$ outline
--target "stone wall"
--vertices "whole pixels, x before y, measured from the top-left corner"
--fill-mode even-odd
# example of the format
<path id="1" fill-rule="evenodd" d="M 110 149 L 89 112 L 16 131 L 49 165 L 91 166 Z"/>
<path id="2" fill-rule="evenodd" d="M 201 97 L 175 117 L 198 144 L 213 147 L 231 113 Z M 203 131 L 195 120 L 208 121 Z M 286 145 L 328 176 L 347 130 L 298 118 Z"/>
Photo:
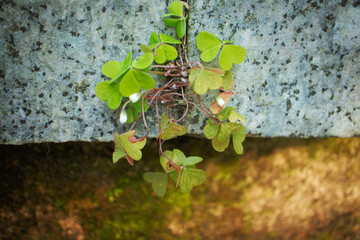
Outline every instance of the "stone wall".
<path id="1" fill-rule="evenodd" d="M 235 95 L 229 103 L 230 106 L 238 106 L 238 111 L 248 119 L 245 125 L 249 136 L 324 137 L 332 136 L 347 137 L 360 134 L 360 17 L 360 4 L 359 0 L 325 1 L 281 1 L 191 0 L 188 38 L 190 59 L 199 60 L 199 53 L 195 45 L 195 35 L 204 29 L 223 39 L 233 41 L 247 50 L 247 59 L 240 65 L 233 68 L 237 84 Z M 112 141 L 115 130 L 120 132 L 129 127 L 118 123 L 119 110 L 113 111 L 95 96 L 94 88 L 97 83 L 106 79 L 101 74 L 101 66 L 108 60 L 122 60 L 131 49 L 136 57 L 140 54 L 139 43 L 147 44 L 151 32 L 155 30 L 175 36 L 175 30 L 167 28 L 159 17 L 166 12 L 168 1 L 125 0 L 117 1 L 91 0 L 87 1 L 7 0 L 0 4 L 0 54 L 2 61 L 0 68 L 0 98 L 1 104 L 0 143 L 16 144 L 39 142 L 92 141 Z M 192 110 L 184 123 L 192 135 L 201 134 L 205 119 Z M 156 128 L 149 114 L 152 136 L 156 135 Z"/>

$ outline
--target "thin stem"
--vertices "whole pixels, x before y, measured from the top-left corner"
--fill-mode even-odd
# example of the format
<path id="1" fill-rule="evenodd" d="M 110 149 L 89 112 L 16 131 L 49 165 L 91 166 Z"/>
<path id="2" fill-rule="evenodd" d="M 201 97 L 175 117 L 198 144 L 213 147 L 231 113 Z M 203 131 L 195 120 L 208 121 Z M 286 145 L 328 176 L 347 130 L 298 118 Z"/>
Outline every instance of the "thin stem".
<path id="1" fill-rule="evenodd" d="M 189 104 L 187 100 L 184 95 L 184 91 L 182 87 L 181 89 L 182 93 L 182 96 L 186 103 L 186 108 L 184 113 L 183 116 L 176 121 L 175 122 L 175 123 L 181 121 L 186 115 L 188 111 L 188 108 Z"/>

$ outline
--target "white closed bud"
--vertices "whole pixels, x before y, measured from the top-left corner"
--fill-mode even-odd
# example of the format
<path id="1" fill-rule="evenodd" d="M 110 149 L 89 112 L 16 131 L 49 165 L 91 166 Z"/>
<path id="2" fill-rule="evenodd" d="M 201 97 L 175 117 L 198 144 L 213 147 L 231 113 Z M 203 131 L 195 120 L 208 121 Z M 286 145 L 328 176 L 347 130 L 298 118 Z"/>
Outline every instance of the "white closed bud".
<path id="1" fill-rule="evenodd" d="M 135 93 L 133 94 L 128 98 L 132 101 L 131 102 L 135 103 L 136 102 L 140 99 L 141 95 L 139 93 Z"/>
<path id="2" fill-rule="evenodd" d="M 126 123 L 127 119 L 127 114 L 125 110 L 123 109 L 120 114 L 120 118 L 119 119 L 120 123 Z"/>
<path id="3" fill-rule="evenodd" d="M 223 107 L 225 105 L 225 101 L 223 100 L 224 99 L 219 96 L 216 96 L 215 99 L 217 103 L 220 107 Z"/>

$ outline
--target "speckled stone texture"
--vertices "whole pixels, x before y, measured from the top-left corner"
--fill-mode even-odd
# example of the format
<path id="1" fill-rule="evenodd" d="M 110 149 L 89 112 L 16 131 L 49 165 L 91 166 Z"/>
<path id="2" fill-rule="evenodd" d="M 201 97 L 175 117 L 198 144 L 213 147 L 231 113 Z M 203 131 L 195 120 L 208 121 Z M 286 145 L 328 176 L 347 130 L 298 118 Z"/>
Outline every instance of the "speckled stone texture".
<path id="1" fill-rule="evenodd" d="M 248 118 L 246 125 L 248 135 L 273 137 L 277 136 L 320 137 L 335 136 L 346 137 L 360 134 L 360 1 L 266 1 L 238 1 L 192 0 L 188 33 L 190 58 L 198 61 L 199 53 L 195 45 L 195 37 L 198 32 L 205 30 L 244 47 L 248 51 L 247 59 L 241 64 L 233 67 L 237 84 L 234 96 L 228 105 L 239 107 L 238 111 Z M 174 35 L 174 30 L 166 28 L 159 17 L 166 12 L 167 1 L 126 0 L 118 1 L 92 0 L 87 1 L 7 0 L 0 3 L 0 54 L 2 63 L 0 67 L 0 98 L 1 104 L 0 143 L 17 144 L 37 142 L 92 141 L 112 141 L 115 130 L 120 132 L 125 129 L 118 122 L 119 111 L 112 111 L 94 95 L 95 84 L 106 79 L 101 74 L 101 66 L 108 60 L 122 60 L 131 49 L 136 57 L 140 54 L 139 43 L 147 43 L 152 30 Z M 196 135 L 201 133 L 205 118 L 190 110 L 191 116 L 184 122 L 190 133 Z M 147 116 L 151 127 L 155 124 L 150 112 Z M 155 136 L 157 130 L 153 127 L 150 136 Z"/>
<path id="2" fill-rule="evenodd" d="M 246 124 L 247 133 L 256 136 L 270 136 L 323 137 L 332 136 L 347 137 L 360 134 L 360 1 L 311 0 L 307 1 L 277 1 L 273 0 L 243 1 L 227 0 L 223 1 L 209 0 L 197 0 L 192 2 L 192 9 L 190 17 L 189 32 L 191 58 L 197 61 L 199 52 L 196 48 L 195 36 L 201 31 L 208 31 L 222 39 L 235 41 L 235 44 L 242 46 L 247 50 L 247 59 L 240 65 L 232 66 L 237 85 L 235 89 L 236 95 L 231 99 L 230 106 L 239 106 L 238 111 L 244 114 L 248 120 Z M 199 123 L 204 121 L 200 118 Z"/>

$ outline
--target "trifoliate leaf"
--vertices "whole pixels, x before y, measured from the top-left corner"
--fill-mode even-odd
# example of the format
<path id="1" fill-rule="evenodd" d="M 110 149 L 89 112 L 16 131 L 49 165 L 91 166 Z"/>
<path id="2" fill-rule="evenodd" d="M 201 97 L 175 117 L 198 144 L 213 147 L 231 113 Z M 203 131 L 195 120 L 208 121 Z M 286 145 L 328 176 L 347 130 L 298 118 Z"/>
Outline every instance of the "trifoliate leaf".
<path id="1" fill-rule="evenodd" d="M 181 41 L 180 41 L 169 35 L 164 34 L 160 33 L 160 40 L 162 43 L 175 44 L 181 44 Z"/>
<path id="2" fill-rule="evenodd" d="M 187 167 L 181 170 L 181 177 L 179 185 L 181 192 L 186 193 L 190 192 L 191 191 L 193 187 L 200 185 L 206 180 L 206 174 L 203 170 L 197 169 L 191 167 Z M 172 171 L 169 176 L 176 182 L 178 178 L 178 174 L 176 171 Z"/>
<path id="3" fill-rule="evenodd" d="M 177 136 L 181 136 L 185 134 L 186 134 L 187 130 L 186 128 L 176 123 L 172 122 L 170 122 L 163 130 L 161 134 L 161 139 L 164 140 L 168 140 L 172 138 Z"/>
<path id="4" fill-rule="evenodd" d="M 144 70 L 142 69 L 146 69 L 151 66 L 152 63 L 154 59 L 153 54 L 152 52 L 148 52 L 143 55 L 144 56 L 138 57 L 134 62 L 133 60 L 132 66 L 137 69 Z"/>
<path id="5" fill-rule="evenodd" d="M 230 70 L 232 66 L 232 64 L 238 64 L 244 61 L 246 57 L 246 50 L 243 48 L 239 46 L 231 45 L 225 45 L 222 50 L 220 55 L 219 62 L 221 68 L 226 71 Z"/>
<path id="6" fill-rule="evenodd" d="M 122 96 L 119 91 L 119 82 L 116 82 L 110 83 L 110 81 L 105 81 L 97 84 L 95 88 L 95 92 L 98 98 L 104 101 L 107 101 L 107 104 L 109 108 L 114 110 L 118 108 L 120 105 L 122 100 Z"/>
<path id="7" fill-rule="evenodd" d="M 164 62 L 171 61 L 177 58 L 178 54 L 177 50 L 172 46 L 166 44 L 162 44 L 164 45 L 160 45 L 155 51 L 154 56 L 155 61 L 159 64 L 166 63 Z"/>
<path id="8" fill-rule="evenodd" d="M 163 173 L 152 172 L 148 172 L 143 175 L 144 180 L 151 184 L 154 191 L 158 196 L 163 197 L 165 196 L 167 188 L 168 178 L 167 174 Z"/>
<path id="9" fill-rule="evenodd" d="M 142 88 L 147 89 L 151 89 L 155 87 L 155 80 L 148 74 L 144 72 L 135 69 L 131 69 L 123 78 L 120 83 L 120 92 L 123 96 L 128 97 L 135 93 L 139 92 Z"/>
<path id="10" fill-rule="evenodd" d="M 142 156 L 142 154 L 140 150 L 141 149 L 145 146 L 146 142 L 146 138 L 145 138 L 141 141 L 134 141 L 134 135 L 136 132 L 136 130 L 132 130 L 132 131 L 127 132 L 119 136 L 121 144 L 121 146 L 126 154 L 135 160 L 140 160 Z"/>
<path id="11" fill-rule="evenodd" d="M 208 139 L 212 139 L 216 137 L 220 129 L 220 125 L 213 123 L 213 121 L 212 119 L 208 119 L 207 121 L 207 125 L 204 127 L 203 132 L 206 138 Z"/>
<path id="12" fill-rule="evenodd" d="M 186 162 L 186 157 L 184 153 L 180 150 L 178 149 L 174 149 L 173 152 L 175 156 L 179 159 L 181 163 L 185 165 L 184 162 L 185 160 Z"/>
<path id="13" fill-rule="evenodd" d="M 222 45 L 222 41 L 218 38 L 212 34 L 205 31 L 202 31 L 197 35 L 196 42 L 198 48 L 200 52 L 202 52 L 201 56 L 201 60 L 205 62 L 209 62 L 215 58 L 219 51 Z"/>
<path id="14" fill-rule="evenodd" d="M 242 122 L 246 122 L 246 118 L 245 117 L 234 110 L 232 110 L 229 116 L 229 121 L 232 122 L 237 122 L 235 121 L 240 120 Z"/>
<path id="15" fill-rule="evenodd" d="M 163 20 L 166 25 L 170 27 L 176 27 L 177 25 L 181 20 L 178 18 L 166 18 Z"/>
<path id="16" fill-rule="evenodd" d="M 225 122 L 227 123 L 222 123 L 221 126 L 220 130 L 217 137 L 219 142 L 223 142 L 227 141 L 230 137 L 231 134 L 239 130 L 241 124 L 230 122 Z"/>
<path id="17" fill-rule="evenodd" d="M 218 137 L 220 133 L 220 130 L 216 137 L 212 139 L 212 145 L 215 150 L 219 152 L 221 152 L 226 151 L 224 150 L 228 147 L 230 140 L 230 135 L 228 135 L 228 137 L 224 139 L 221 140 L 225 140 L 220 142 L 218 138 Z"/>
<path id="18" fill-rule="evenodd" d="M 245 128 L 242 124 L 238 124 L 240 125 L 239 129 L 235 132 L 233 134 L 233 146 L 236 153 L 240 155 L 241 154 L 243 153 L 243 149 L 242 142 L 244 141 L 245 137 Z"/>
<path id="19" fill-rule="evenodd" d="M 198 94 L 204 94 L 210 89 L 219 89 L 223 84 L 223 79 L 218 70 L 211 69 L 207 68 L 199 68 L 202 70 L 196 70 L 196 68 L 190 70 L 190 74 L 189 79 L 190 82 L 194 82 L 194 91 Z"/>

